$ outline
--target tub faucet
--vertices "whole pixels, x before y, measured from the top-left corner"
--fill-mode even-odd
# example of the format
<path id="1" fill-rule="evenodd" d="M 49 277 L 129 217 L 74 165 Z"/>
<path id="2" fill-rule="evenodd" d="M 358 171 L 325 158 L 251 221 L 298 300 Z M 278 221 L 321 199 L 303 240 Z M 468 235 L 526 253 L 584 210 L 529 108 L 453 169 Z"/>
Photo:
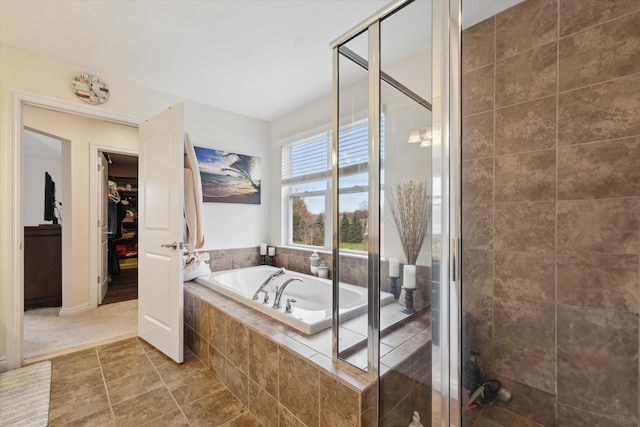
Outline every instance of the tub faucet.
<path id="1" fill-rule="evenodd" d="M 281 308 L 280 303 L 281 298 L 284 291 L 290 282 L 295 281 L 303 282 L 302 278 L 294 277 L 287 280 L 276 290 L 276 294 L 274 303 L 272 307 L 276 309 L 277 309 Z"/>
<path id="2" fill-rule="evenodd" d="M 265 289 L 266 287 L 273 279 L 286 273 L 286 272 L 285 268 L 282 268 L 277 271 L 271 274 L 263 283 L 254 294 L 252 298 L 252 300 L 258 300 L 259 294 L 261 292 L 265 292 L 266 295 L 266 293 Z M 268 297 L 266 296 L 265 297 L 265 301 L 268 301 Z"/>

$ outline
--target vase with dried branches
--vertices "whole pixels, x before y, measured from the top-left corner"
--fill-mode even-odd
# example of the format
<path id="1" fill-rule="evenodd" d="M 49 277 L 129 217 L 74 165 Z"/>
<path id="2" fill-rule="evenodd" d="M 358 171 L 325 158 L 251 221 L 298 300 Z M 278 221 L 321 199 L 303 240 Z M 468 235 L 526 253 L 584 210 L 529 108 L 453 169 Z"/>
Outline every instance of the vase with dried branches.
<path id="1" fill-rule="evenodd" d="M 392 218 L 393 218 L 406 259 L 407 264 L 411 265 L 415 265 L 428 231 L 431 215 L 431 198 L 426 184 L 422 182 L 415 183 L 412 181 L 398 185 L 392 190 L 388 199 Z"/>

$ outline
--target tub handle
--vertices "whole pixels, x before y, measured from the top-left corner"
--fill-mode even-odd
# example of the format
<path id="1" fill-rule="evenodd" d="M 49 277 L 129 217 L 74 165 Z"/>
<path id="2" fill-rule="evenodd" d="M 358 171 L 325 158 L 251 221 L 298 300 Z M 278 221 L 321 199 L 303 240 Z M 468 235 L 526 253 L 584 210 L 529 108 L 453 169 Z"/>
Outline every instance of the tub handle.
<path id="1" fill-rule="evenodd" d="M 286 304 L 285 313 L 292 313 L 292 303 L 298 302 L 296 301 L 298 300 L 288 298 Z"/>
<path id="2" fill-rule="evenodd" d="M 264 295 L 263 304 L 267 304 L 269 301 L 269 295 L 267 291 L 266 290 L 262 292 L 264 292 Z"/>

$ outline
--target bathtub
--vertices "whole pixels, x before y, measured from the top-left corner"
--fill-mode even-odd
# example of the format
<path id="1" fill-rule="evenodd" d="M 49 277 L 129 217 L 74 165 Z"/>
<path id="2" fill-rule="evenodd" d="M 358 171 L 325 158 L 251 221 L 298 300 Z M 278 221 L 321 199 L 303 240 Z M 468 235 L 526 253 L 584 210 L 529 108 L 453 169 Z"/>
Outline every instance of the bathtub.
<path id="1" fill-rule="evenodd" d="M 269 303 L 263 304 L 263 292 L 257 301 L 252 299 L 253 295 L 263 282 L 273 273 L 281 269 L 275 267 L 267 266 L 254 267 L 216 272 L 197 278 L 197 282 L 278 320 L 306 334 L 312 334 L 332 326 L 332 281 L 305 274 L 287 271 L 284 275 L 275 278 L 266 288 L 269 294 Z M 339 311 L 342 322 L 367 312 L 367 295 L 366 288 L 340 283 L 340 307 Z M 299 277 L 303 282 L 293 281 L 286 287 L 280 302 L 282 308 L 278 309 L 271 308 L 275 298 L 275 288 L 291 277 Z M 381 292 L 380 301 L 381 306 L 394 301 L 393 294 Z M 285 313 L 285 309 L 287 298 L 292 298 L 296 300 L 292 305 L 292 313 Z"/>

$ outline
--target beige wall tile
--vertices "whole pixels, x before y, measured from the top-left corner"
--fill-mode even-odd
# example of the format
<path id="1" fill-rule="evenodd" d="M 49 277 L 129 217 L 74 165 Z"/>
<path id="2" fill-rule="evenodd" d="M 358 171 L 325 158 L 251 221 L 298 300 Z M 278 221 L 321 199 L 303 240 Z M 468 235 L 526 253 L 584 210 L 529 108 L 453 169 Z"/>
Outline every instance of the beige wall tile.
<path id="1" fill-rule="evenodd" d="M 640 135 L 640 75 L 635 75 L 560 94 L 558 104 L 558 145 L 564 145 L 579 144 L 594 141 L 601 141 Z"/>
<path id="2" fill-rule="evenodd" d="M 601 414 L 621 422 L 638 422 L 638 347 L 639 346 L 638 314 L 558 305 L 558 401 L 572 406 Z M 588 385 L 599 385 L 593 388 Z"/>
<path id="3" fill-rule="evenodd" d="M 558 199 L 586 199 L 640 196 L 640 137 L 618 140 L 558 148 Z"/>
<path id="4" fill-rule="evenodd" d="M 462 33 L 462 68 L 463 72 L 469 71 L 492 63 L 495 59 L 495 17 L 492 17 L 471 27 Z"/>
<path id="5" fill-rule="evenodd" d="M 563 0 L 559 2 L 560 8 L 560 35 L 565 36 L 588 27 L 599 24 L 630 12 L 640 9 L 640 3 L 636 0 Z"/>
<path id="6" fill-rule="evenodd" d="M 559 90 L 563 91 L 585 86 L 625 76 L 640 71 L 640 11 L 634 13 L 606 23 L 577 33 L 569 37 L 561 39 L 559 47 Z"/>
<path id="7" fill-rule="evenodd" d="M 546 150 L 495 157 L 495 202 L 546 201 L 555 200 L 556 182 L 556 150 Z"/>
<path id="8" fill-rule="evenodd" d="M 495 250 L 500 251 L 513 251 L 539 253 L 553 253 L 555 249 L 555 202 L 534 202 L 532 203 L 501 203 L 495 205 Z"/>
<path id="9" fill-rule="evenodd" d="M 557 43 L 553 42 L 506 59 L 496 63 L 496 77 L 495 84 L 496 88 L 495 99 L 496 107 L 506 106 L 552 95 L 556 93 L 557 53 Z"/>
<path id="10" fill-rule="evenodd" d="M 553 96 L 496 110 L 495 151 L 497 155 L 517 153 L 552 148 L 556 146 L 556 124 L 557 96 Z"/>
<path id="11" fill-rule="evenodd" d="M 351 426 L 355 427 L 359 425 L 359 412 L 353 410 L 359 406 L 359 394 L 354 390 L 321 372 L 320 377 L 320 426 L 334 427 L 345 426 L 343 427 Z"/>
<path id="12" fill-rule="evenodd" d="M 317 368 L 291 352 L 281 348 L 279 355 L 279 390 L 280 402 L 299 419 L 309 426 L 319 426 L 319 372 Z"/>
<path id="13" fill-rule="evenodd" d="M 462 110 L 463 116 L 484 112 L 493 109 L 494 103 L 494 65 L 493 64 L 462 74 L 462 84 L 465 89 L 462 94 Z"/>
<path id="14" fill-rule="evenodd" d="M 467 160 L 486 157 L 490 157 L 494 155 L 494 115 L 492 110 L 488 112 L 464 117 L 462 120 L 462 159 Z"/>
<path id="15" fill-rule="evenodd" d="M 248 374 L 248 344 L 249 340 L 247 327 L 241 322 L 235 319 L 230 316 L 226 316 L 226 346 L 227 348 L 226 357 L 240 369 L 243 373 Z"/>
<path id="16" fill-rule="evenodd" d="M 486 158 L 484 159 L 469 160 L 462 162 L 462 184 L 465 190 L 462 194 L 462 200 L 463 204 L 479 204 L 493 203 L 493 190 L 494 162 L 493 158 Z"/>
<path id="17" fill-rule="evenodd" d="M 558 259 L 558 303 L 566 305 L 608 309 L 621 311 L 640 312 L 639 268 L 640 264 L 638 255 L 614 254 L 582 254 L 578 255 L 561 255 Z"/>
<path id="18" fill-rule="evenodd" d="M 278 346 L 276 343 L 253 331 L 249 331 L 249 374 L 250 378 L 276 398 L 278 398 L 278 377 L 279 373 L 278 366 L 279 365 Z"/>
<path id="19" fill-rule="evenodd" d="M 636 254 L 640 253 L 640 199 L 613 199 L 574 201 L 560 201 L 557 206 L 558 224 L 558 252 L 565 254 L 582 252 L 619 253 Z"/>
<path id="20" fill-rule="evenodd" d="M 555 303 L 555 263 L 556 259 L 554 254 L 546 254 L 519 252 L 504 252 L 496 251 L 494 256 L 495 268 L 495 274 L 494 295 L 499 297 L 535 303 Z"/>
<path id="21" fill-rule="evenodd" d="M 496 55 L 498 60 L 515 55 L 539 46 L 555 41 L 557 37 L 557 13 L 558 5 L 557 0 L 527 0 L 496 15 Z"/>
<path id="22" fill-rule="evenodd" d="M 249 379 L 249 409 L 256 417 L 264 427 L 278 427 L 279 420 L 278 401 L 270 394 L 253 381 Z"/>

